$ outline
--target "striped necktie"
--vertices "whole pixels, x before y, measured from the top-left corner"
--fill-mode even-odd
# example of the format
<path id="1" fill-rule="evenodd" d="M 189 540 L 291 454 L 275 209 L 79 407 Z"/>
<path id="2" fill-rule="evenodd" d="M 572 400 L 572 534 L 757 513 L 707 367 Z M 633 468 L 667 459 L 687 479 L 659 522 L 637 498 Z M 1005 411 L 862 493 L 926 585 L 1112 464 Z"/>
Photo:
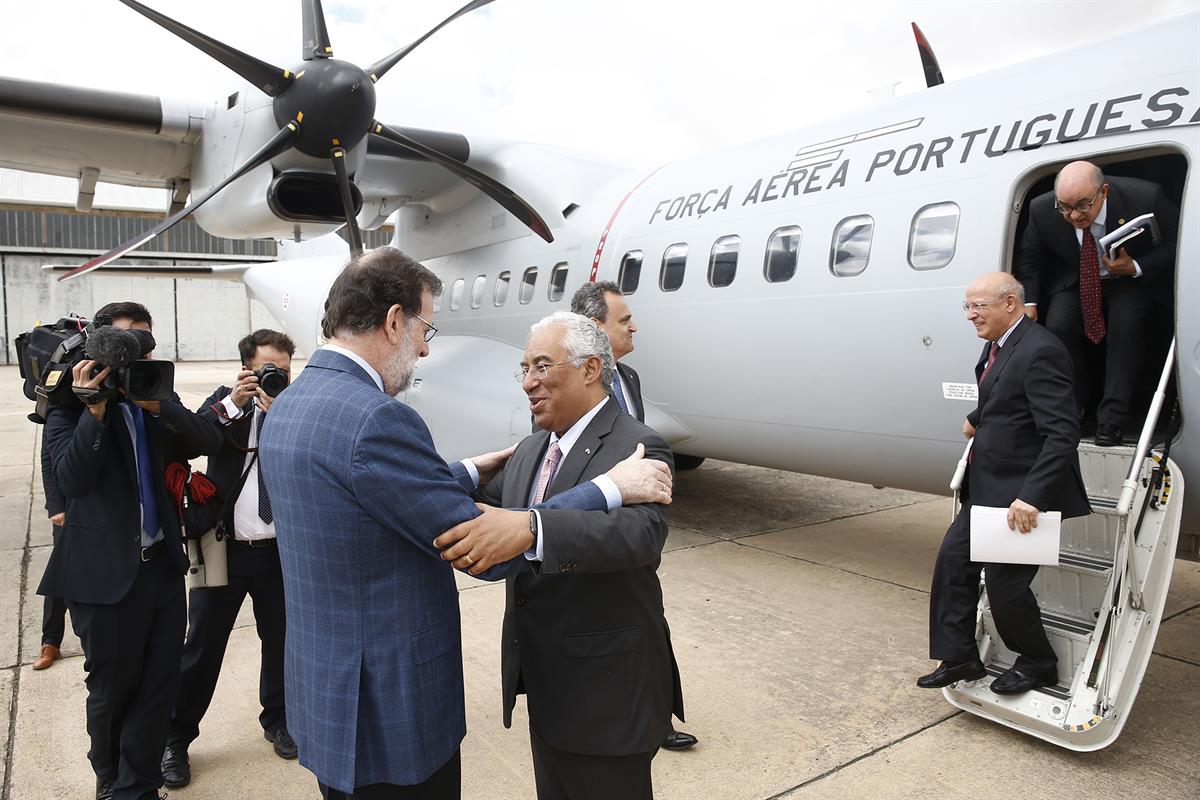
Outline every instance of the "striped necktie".
<path id="1" fill-rule="evenodd" d="M 614 395 L 617 402 L 622 411 L 628 414 L 631 413 L 624 394 L 622 382 L 620 376 L 619 370 L 614 369 L 612 382 Z"/>
<path id="2" fill-rule="evenodd" d="M 556 472 L 562 454 L 557 441 L 550 444 L 543 462 L 531 501 L 531 505 L 536 505 L 544 501 L 549 486 Z"/>

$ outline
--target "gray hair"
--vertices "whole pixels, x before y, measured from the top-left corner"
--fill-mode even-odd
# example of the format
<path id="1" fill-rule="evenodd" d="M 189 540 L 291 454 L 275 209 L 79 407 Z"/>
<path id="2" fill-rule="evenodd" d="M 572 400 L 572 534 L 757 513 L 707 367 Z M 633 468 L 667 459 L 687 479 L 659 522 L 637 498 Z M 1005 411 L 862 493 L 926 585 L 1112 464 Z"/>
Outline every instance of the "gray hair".
<path id="1" fill-rule="evenodd" d="M 606 323 L 609 310 L 604 294 L 610 293 L 622 296 L 622 291 L 616 283 L 610 281 L 586 282 L 575 293 L 571 302 L 571 311 L 589 318 L 598 320 L 602 323 Z"/>
<path id="2" fill-rule="evenodd" d="M 560 311 L 543 318 L 530 327 L 530 335 L 552 326 L 561 326 L 566 329 L 563 344 L 572 363 L 577 367 L 581 365 L 589 358 L 594 356 L 599 358 L 601 363 L 601 381 L 606 390 L 611 390 L 615 364 L 610 342 L 608 337 L 591 318 L 573 312 Z"/>
<path id="3" fill-rule="evenodd" d="M 1001 298 L 1005 297 L 1011 294 L 1015 297 L 1019 305 L 1025 304 L 1025 291 L 1023 285 L 1011 273 L 1005 273 L 1003 278 L 998 279 L 996 286 L 997 296 Z"/>

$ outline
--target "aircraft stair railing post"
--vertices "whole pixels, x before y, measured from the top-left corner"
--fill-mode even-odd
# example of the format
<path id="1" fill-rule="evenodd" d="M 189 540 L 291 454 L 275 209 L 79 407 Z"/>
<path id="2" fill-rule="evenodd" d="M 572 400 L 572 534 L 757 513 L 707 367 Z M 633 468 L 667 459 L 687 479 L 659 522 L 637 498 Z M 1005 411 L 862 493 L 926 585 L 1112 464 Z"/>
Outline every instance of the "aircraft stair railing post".
<path id="1" fill-rule="evenodd" d="M 968 440 L 963 453 L 957 465 L 949 486 L 952 492 L 952 506 L 951 523 L 956 518 L 960 510 L 960 492 L 961 488 L 969 461 L 969 455 L 971 451 L 973 443 L 973 437 Z"/>
<path id="2" fill-rule="evenodd" d="M 1141 432 L 1136 450 L 1117 505 L 1117 512 L 1123 522 L 1122 527 L 1125 534 L 1124 547 L 1127 556 L 1126 565 L 1129 577 L 1130 605 L 1139 610 L 1143 608 L 1142 587 L 1136 568 L 1136 553 L 1133 547 L 1131 528 L 1127 523 L 1142 469 L 1143 462 L 1149 451 L 1150 443 L 1165 401 L 1166 390 L 1174 365 L 1176 350 L 1176 342 L 1173 337 L 1168 353 L 1151 405 Z"/>

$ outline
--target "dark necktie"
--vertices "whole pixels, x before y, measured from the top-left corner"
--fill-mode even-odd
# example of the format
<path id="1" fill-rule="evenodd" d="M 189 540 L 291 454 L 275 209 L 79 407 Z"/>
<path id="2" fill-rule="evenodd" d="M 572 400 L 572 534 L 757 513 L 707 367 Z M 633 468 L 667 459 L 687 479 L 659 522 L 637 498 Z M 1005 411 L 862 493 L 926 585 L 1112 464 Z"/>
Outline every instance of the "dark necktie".
<path id="1" fill-rule="evenodd" d="M 1080 254 L 1080 265 L 1079 288 L 1085 335 L 1093 344 L 1097 344 L 1104 338 L 1106 331 L 1102 310 L 1102 300 L 1097 249 L 1095 241 L 1090 229 L 1084 229 Z"/>
<path id="2" fill-rule="evenodd" d="M 139 496 L 142 513 L 142 526 L 144 533 L 141 545 L 146 546 L 158 540 L 160 527 L 152 473 L 152 467 L 143 412 L 142 408 L 131 403 L 129 405 L 134 424 L 136 443 L 136 450 Z"/>
<path id="3" fill-rule="evenodd" d="M 613 392 L 617 402 L 622 411 L 628 414 L 630 413 L 623 389 L 619 371 L 614 368 L 613 375 Z"/>
<path id="4" fill-rule="evenodd" d="M 263 475 L 261 458 L 257 458 L 256 465 L 258 488 L 258 512 L 261 519 L 268 524 L 273 523 L 273 514 L 269 497 Z M 261 438 L 263 425 L 265 418 L 265 413 L 257 411 L 256 446 L 261 449 Z"/>
<path id="5" fill-rule="evenodd" d="M 992 342 L 990 347 L 989 356 L 984 369 L 981 373 L 978 384 L 981 386 L 995 362 L 998 354 L 999 346 L 997 342 Z"/>

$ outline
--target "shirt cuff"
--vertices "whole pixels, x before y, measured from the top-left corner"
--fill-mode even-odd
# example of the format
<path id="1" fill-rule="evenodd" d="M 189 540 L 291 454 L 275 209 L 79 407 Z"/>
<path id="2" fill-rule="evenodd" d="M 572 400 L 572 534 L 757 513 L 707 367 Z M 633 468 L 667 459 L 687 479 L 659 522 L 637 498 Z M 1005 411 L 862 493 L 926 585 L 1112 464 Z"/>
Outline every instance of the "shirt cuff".
<path id="1" fill-rule="evenodd" d="M 232 402 L 232 395 L 228 395 L 220 401 L 225 411 L 224 418 L 221 420 L 225 425 L 244 416 L 243 410 Z"/>
<path id="2" fill-rule="evenodd" d="M 538 510 L 532 509 L 536 522 L 535 546 L 530 550 L 526 551 L 524 555 L 527 560 L 541 562 L 543 559 L 543 546 L 542 521 Z"/>
<path id="3" fill-rule="evenodd" d="M 1027 302 L 1023 304 L 1026 307 L 1036 307 L 1038 304 L 1035 302 Z"/>
<path id="4" fill-rule="evenodd" d="M 470 459 L 463 459 L 460 463 L 463 465 L 471 479 L 475 487 L 478 488 L 480 484 L 480 475 L 478 469 Z"/>
<path id="5" fill-rule="evenodd" d="M 1134 276 L 1132 277 L 1138 278 L 1142 277 L 1143 273 L 1141 268 L 1137 261 L 1133 260 L 1132 262 L 1134 267 Z"/>
<path id="6" fill-rule="evenodd" d="M 620 492 L 614 481 L 606 474 L 601 474 L 592 480 L 601 491 L 606 499 L 608 511 L 612 511 L 621 508 L 623 504 Z"/>

